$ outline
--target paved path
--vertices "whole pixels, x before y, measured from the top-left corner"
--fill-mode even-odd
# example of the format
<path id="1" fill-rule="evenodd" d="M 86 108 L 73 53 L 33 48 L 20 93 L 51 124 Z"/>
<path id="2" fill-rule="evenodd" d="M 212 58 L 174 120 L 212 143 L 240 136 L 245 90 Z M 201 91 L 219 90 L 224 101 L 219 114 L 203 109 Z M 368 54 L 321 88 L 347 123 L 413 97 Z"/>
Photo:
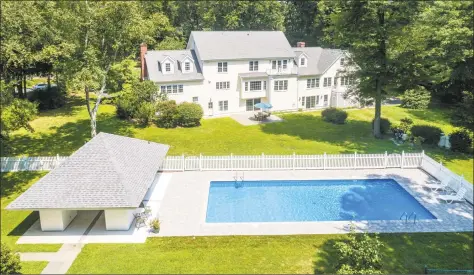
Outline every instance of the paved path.
<path id="1" fill-rule="evenodd" d="M 58 252 L 34 252 L 20 253 L 20 261 L 49 261 L 48 265 L 44 269 L 41 274 L 66 274 L 68 270 L 74 261 L 81 251 L 84 245 L 83 240 L 91 230 L 94 225 L 102 213 L 100 210 L 98 213 L 77 243 L 66 243 L 62 245 Z"/>

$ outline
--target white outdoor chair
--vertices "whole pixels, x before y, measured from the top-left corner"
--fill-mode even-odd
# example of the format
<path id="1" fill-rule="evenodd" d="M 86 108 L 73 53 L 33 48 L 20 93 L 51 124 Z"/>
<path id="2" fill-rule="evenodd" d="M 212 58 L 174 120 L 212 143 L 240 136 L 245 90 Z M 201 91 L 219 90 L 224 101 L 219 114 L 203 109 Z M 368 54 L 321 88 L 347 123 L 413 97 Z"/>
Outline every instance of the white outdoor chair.
<path id="1" fill-rule="evenodd" d="M 464 200 L 464 196 L 467 190 L 463 187 L 459 189 L 455 195 L 439 195 L 437 199 L 445 201 L 450 204 L 454 202 L 463 202 Z"/>
<path id="2" fill-rule="evenodd" d="M 450 180 L 451 179 L 446 179 L 438 183 L 426 183 L 422 184 L 422 186 L 430 189 L 434 191 L 437 191 L 446 190 L 449 184 Z"/>

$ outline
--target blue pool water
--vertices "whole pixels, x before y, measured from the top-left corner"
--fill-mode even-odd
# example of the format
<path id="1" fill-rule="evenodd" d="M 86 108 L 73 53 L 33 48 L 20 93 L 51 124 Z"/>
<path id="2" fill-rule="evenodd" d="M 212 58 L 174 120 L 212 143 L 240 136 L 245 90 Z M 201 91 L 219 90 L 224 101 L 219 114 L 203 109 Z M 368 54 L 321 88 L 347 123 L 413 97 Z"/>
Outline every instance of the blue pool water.
<path id="1" fill-rule="evenodd" d="M 232 181 L 211 181 L 209 193 L 206 222 L 210 223 L 237 222 L 276 222 L 319 221 L 375 220 L 398 220 L 403 212 L 411 213 L 416 211 L 417 219 L 436 219 L 433 215 L 395 181 L 391 179 L 371 179 L 367 180 L 343 180 L 267 181 L 246 181 L 237 185 Z"/>

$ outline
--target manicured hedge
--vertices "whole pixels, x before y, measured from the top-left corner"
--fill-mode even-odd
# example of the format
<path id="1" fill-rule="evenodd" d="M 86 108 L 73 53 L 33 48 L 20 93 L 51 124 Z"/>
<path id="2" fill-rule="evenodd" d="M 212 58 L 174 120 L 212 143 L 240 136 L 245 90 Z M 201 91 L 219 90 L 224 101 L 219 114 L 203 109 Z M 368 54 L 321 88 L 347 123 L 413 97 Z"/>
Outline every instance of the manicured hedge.
<path id="1" fill-rule="evenodd" d="M 460 130 L 456 131 L 450 135 L 449 140 L 451 144 L 451 150 L 454 151 L 470 153 L 472 150 L 472 139 L 469 132 L 466 130 Z"/>
<path id="2" fill-rule="evenodd" d="M 200 121 L 203 116 L 203 111 L 201 106 L 195 103 L 182 102 L 177 108 L 177 124 L 183 127 L 193 127 L 198 126 L 200 125 Z"/>
<path id="3" fill-rule="evenodd" d="M 443 131 L 439 128 L 434 126 L 426 125 L 416 125 L 411 128 L 411 132 L 414 137 L 419 137 L 423 138 L 423 139 L 422 143 L 427 144 L 435 145 L 439 142 L 442 132 Z"/>
<path id="4" fill-rule="evenodd" d="M 402 97 L 402 101 L 401 106 L 405 108 L 414 109 L 425 109 L 427 108 L 429 104 L 431 99 L 431 94 L 426 88 L 419 86 L 417 88 L 408 90 L 405 91 Z"/>
<path id="5" fill-rule="evenodd" d="M 330 108 L 328 108 L 322 111 L 322 116 L 325 121 L 330 122 L 336 124 L 344 124 L 346 119 L 348 115 L 346 111 L 336 108 L 332 107 Z"/>

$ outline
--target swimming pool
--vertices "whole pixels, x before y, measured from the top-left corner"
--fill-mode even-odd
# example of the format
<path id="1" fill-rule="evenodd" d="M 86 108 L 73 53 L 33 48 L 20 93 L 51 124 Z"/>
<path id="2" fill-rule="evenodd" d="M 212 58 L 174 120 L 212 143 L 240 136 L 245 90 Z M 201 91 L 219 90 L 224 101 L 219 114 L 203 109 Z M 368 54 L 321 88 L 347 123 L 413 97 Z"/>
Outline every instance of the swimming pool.
<path id="1" fill-rule="evenodd" d="M 232 181 L 211 181 L 209 191 L 206 218 L 207 223 L 269 222 L 335 221 L 362 220 L 398 220 L 405 211 L 409 214 L 415 212 L 418 220 L 423 219 L 437 219 L 430 212 L 393 179 L 362 179 L 360 180 L 295 180 L 247 181 L 236 183 Z"/>

